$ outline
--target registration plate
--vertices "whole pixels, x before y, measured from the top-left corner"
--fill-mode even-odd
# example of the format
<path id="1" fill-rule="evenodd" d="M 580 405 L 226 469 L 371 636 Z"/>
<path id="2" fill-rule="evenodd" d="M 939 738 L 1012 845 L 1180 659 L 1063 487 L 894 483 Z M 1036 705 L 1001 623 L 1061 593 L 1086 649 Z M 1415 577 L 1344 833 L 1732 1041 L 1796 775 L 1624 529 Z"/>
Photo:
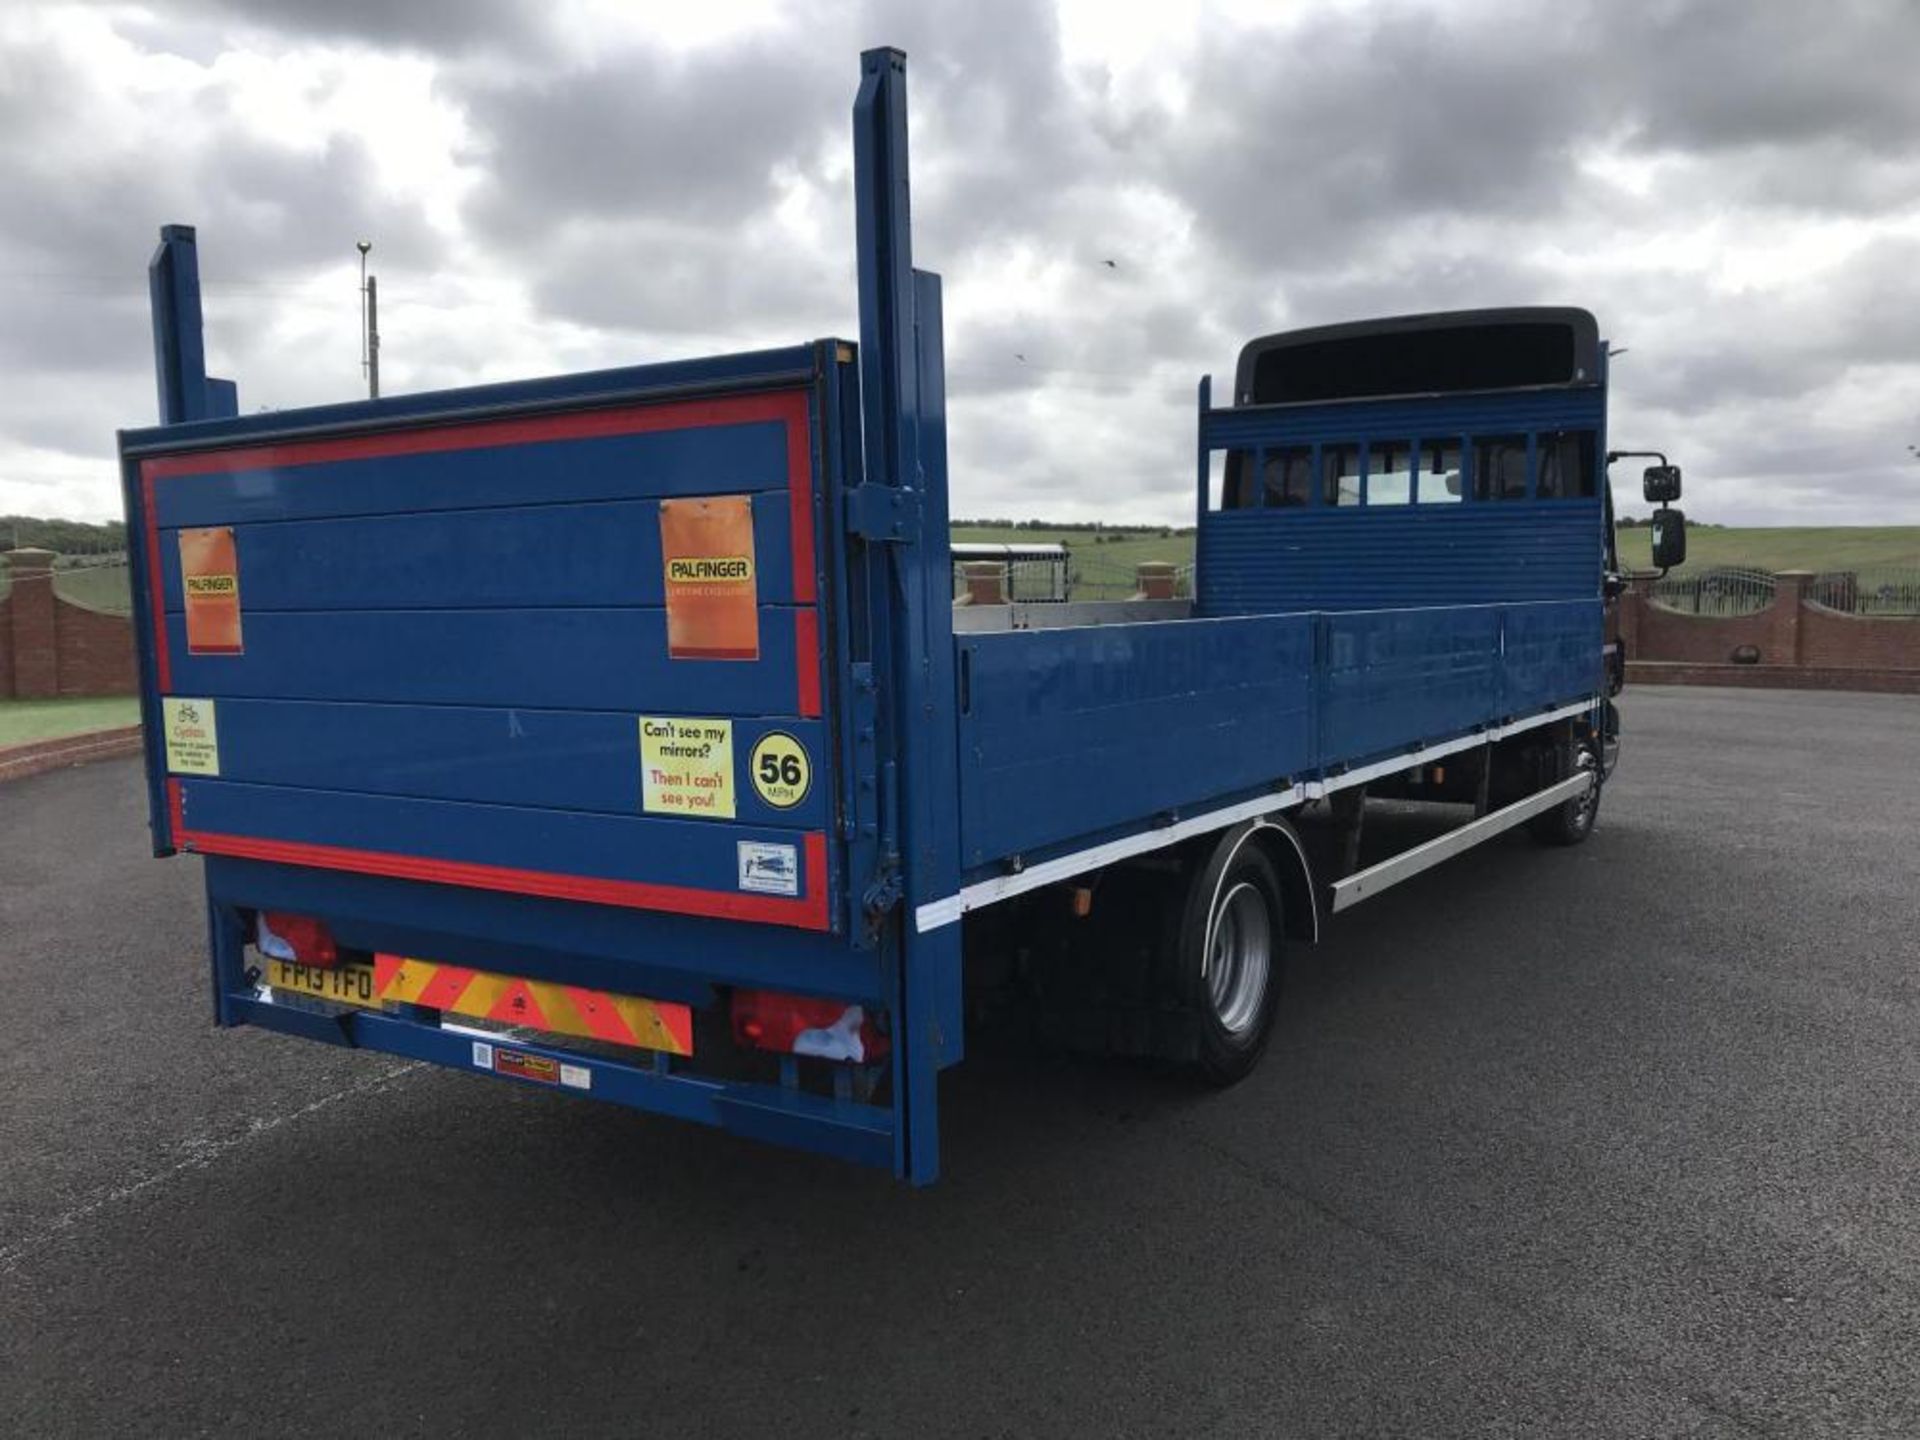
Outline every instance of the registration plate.
<path id="1" fill-rule="evenodd" d="M 345 964 L 332 968 L 321 968 L 275 959 L 270 961 L 269 983 L 273 988 L 325 1000 L 376 1009 L 383 1003 L 378 996 L 373 968 Z"/>

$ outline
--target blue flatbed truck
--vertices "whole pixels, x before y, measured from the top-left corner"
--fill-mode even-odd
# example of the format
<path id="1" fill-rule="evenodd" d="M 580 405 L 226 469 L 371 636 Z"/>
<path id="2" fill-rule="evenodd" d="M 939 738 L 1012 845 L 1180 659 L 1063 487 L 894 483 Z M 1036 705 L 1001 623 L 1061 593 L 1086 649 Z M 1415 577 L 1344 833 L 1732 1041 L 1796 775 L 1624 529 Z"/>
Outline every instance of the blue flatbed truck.
<path id="1" fill-rule="evenodd" d="M 1048 936 L 1042 989 L 1085 976 L 1087 1009 L 1125 1002 L 1143 1048 L 1231 1082 L 1258 1060 L 1281 993 L 1284 954 L 1348 905 L 1516 823 L 1569 843 L 1591 829 L 1615 743 L 1608 699 L 1622 673 L 1604 632 L 1613 560 L 1605 469 L 1605 346 L 1579 310 L 1474 312 L 1299 332 L 1249 344 L 1224 407 L 1201 384 L 1196 458 L 1197 574 L 1190 601 L 957 607 L 950 586 L 940 281 L 910 263 L 903 55 L 867 52 L 855 109 L 860 339 L 284 412 L 240 415 L 234 385 L 205 374 L 194 232 L 169 226 L 150 268 L 162 424 L 119 437 L 132 550 L 153 851 L 204 856 L 214 1016 L 681 1117 L 934 1180 L 938 1165 L 937 1076 L 962 1058 L 967 972 L 992 973 L 1015 932 Z M 1361 868 L 1357 840 L 1368 794 L 1462 801 L 1475 818 L 1422 846 Z M 1127 946 L 1146 957 L 1141 989 L 1106 984 Z M 1318 853 L 1291 821 L 1309 805 L 1331 813 Z"/>

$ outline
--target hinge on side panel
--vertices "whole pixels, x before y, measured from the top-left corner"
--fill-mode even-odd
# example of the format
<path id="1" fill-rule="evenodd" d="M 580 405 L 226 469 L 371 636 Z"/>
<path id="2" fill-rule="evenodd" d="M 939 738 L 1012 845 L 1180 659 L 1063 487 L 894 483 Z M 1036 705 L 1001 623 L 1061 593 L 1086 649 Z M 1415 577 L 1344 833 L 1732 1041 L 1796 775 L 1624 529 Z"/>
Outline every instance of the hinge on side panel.
<path id="1" fill-rule="evenodd" d="M 849 533 L 875 543 L 908 543 L 917 537 L 920 526 L 922 508 L 920 492 L 874 483 L 863 483 L 846 492 L 844 499 L 846 526 Z"/>
<path id="2" fill-rule="evenodd" d="M 888 915 L 901 900 L 903 892 L 900 870 L 897 864 L 888 862 L 879 867 L 863 893 L 862 904 L 870 939 L 877 939 Z"/>

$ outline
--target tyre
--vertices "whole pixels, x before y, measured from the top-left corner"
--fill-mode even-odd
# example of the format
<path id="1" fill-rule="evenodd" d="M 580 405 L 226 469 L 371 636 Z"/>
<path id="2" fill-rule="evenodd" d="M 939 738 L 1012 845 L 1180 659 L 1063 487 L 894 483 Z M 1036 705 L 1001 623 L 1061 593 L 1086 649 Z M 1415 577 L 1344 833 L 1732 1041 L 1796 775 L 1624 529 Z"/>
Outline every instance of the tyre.
<path id="1" fill-rule="evenodd" d="M 1597 822 L 1603 786 L 1592 750 L 1584 745 L 1577 750 L 1572 769 L 1587 772 L 1591 782 L 1584 792 L 1530 820 L 1528 826 L 1530 834 L 1540 843 L 1562 847 L 1577 845 L 1585 841 L 1592 832 Z"/>
<path id="2" fill-rule="evenodd" d="M 1189 1021 L 1192 1043 L 1189 1053 L 1200 1073 L 1210 1084 L 1231 1085 L 1251 1072 L 1268 1043 L 1281 991 L 1284 932 L 1282 889 L 1273 864 L 1244 831 L 1225 840 L 1191 880 L 1170 956 L 1179 1004 Z"/>

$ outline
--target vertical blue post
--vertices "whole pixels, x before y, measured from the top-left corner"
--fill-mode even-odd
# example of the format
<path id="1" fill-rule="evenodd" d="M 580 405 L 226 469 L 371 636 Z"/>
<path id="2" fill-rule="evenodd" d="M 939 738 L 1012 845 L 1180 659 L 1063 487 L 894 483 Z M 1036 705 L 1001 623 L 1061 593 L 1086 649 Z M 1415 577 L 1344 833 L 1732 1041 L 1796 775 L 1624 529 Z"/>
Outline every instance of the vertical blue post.
<path id="1" fill-rule="evenodd" d="M 895 1131 L 896 1171 L 915 1184 L 928 1184 L 939 1174 L 937 1072 L 961 1056 L 960 930 L 954 923 L 920 934 L 913 920 L 919 905 L 956 894 L 959 882 L 957 812 L 958 775 L 947 513 L 943 357 L 939 279 L 912 269 L 904 54 L 895 48 L 864 51 L 854 124 L 865 483 L 903 491 L 899 513 L 912 518 L 907 533 L 884 545 L 889 603 L 888 746 L 898 758 L 902 898 L 889 929 L 897 942 Z"/>
<path id="2" fill-rule="evenodd" d="M 171 225 L 161 227 L 160 243 L 148 266 L 160 423 L 177 424 L 206 419 L 231 418 L 237 415 L 237 388 L 232 381 L 209 378 L 206 373 L 196 232 L 193 226 Z"/>
<path id="3" fill-rule="evenodd" d="M 1209 504 L 1209 489 L 1211 465 L 1211 452 L 1208 440 L 1208 415 L 1211 408 L 1211 375 L 1203 375 L 1198 385 L 1197 474 L 1196 538 L 1205 527 Z"/>

